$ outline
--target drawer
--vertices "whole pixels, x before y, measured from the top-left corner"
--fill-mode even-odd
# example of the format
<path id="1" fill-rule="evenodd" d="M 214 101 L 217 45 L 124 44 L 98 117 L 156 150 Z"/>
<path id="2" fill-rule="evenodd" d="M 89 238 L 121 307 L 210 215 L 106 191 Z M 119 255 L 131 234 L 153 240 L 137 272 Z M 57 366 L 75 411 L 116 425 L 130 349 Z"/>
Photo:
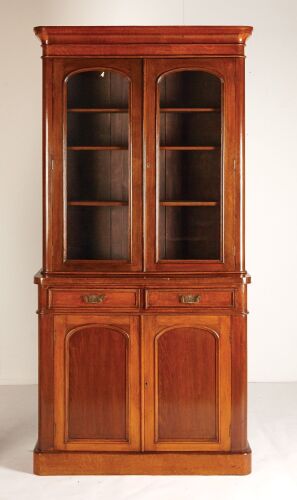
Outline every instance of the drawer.
<path id="1" fill-rule="evenodd" d="M 92 308 L 104 309 L 107 308 L 121 309 L 126 308 L 135 308 L 139 307 L 139 298 L 140 294 L 138 289 L 123 289 L 125 290 L 112 289 L 49 289 L 49 308 L 59 308 L 78 307 L 87 309 Z"/>
<path id="2" fill-rule="evenodd" d="M 234 307 L 234 290 L 231 289 L 227 290 L 221 290 L 189 289 L 184 289 L 174 290 L 146 290 L 145 301 L 146 308 L 153 308 L 157 307 L 170 308 L 201 308 L 205 307 L 222 308 L 227 308 Z"/>

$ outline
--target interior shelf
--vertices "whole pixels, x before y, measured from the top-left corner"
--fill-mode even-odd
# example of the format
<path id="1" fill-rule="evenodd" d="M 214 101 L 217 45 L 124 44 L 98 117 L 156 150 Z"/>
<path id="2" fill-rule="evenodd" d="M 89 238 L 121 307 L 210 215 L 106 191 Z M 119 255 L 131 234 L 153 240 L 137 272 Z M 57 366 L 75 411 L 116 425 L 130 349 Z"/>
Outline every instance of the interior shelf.
<path id="1" fill-rule="evenodd" d="M 172 207 L 177 206 L 177 207 L 188 206 L 193 207 L 197 206 L 206 207 L 217 206 L 219 202 L 213 201 L 160 201 L 160 205 L 165 207 L 168 206 Z"/>
<path id="2" fill-rule="evenodd" d="M 112 145 L 127 147 L 129 142 L 129 126 L 128 113 L 121 113 L 115 112 L 113 113 L 103 112 L 73 112 L 67 113 L 67 145 L 70 147 L 83 147 L 95 146 L 108 147 Z M 81 107 L 82 108 L 77 107 L 76 109 L 88 109 Z M 74 109 L 72 107 L 68 109 Z"/>
<path id="3" fill-rule="evenodd" d="M 128 205 L 128 201 L 94 201 L 88 200 L 86 201 L 68 201 L 68 205 L 71 206 L 96 206 L 100 207 L 119 206 L 126 206 Z"/>
<path id="4" fill-rule="evenodd" d="M 209 151 L 216 150 L 220 149 L 220 146 L 159 146 L 159 149 L 162 150 L 176 150 L 195 151 Z"/>
<path id="5" fill-rule="evenodd" d="M 68 150 L 77 151 L 101 151 L 110 150 L 108 151 L 115 150 L 128 150 L 128 147 L 120 146 L 68 146 L 67 148 Z"/>
<path id="6" fill-rule="evenodd" d="M 128 113 L 128 108 L 68 108 L 67 110 L 68 112 L 79 113 Z"/>
<path id="7" fill-rule="evenodd" d="M 160 112 L 168 113 L 171 112 L 196 112 L 200 113 L 207 112 L 219 112 L 221 111 L 220 108 L 208 107 L 209 108 L 189 107 L 162 107 L 161 109 L 160 107 Z"/>

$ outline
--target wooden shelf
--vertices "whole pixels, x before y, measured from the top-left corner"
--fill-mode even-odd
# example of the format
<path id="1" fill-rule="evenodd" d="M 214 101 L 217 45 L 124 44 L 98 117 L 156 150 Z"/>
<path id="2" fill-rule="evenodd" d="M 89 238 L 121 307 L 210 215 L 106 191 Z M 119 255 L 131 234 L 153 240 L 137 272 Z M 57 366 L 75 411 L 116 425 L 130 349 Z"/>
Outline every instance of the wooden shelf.
<path id="1" fill-rule="evenodd" d="M 159 149 L 162 150 L 176 150 L 195 151 L 209 151 L 216 150 L 220 149 L 220 146 L 159 146 Z"/>
<path id="2" fill-rule="evenodd" d="M 67 148 L 68 150 L 79 151 L 84 151 L 92 150 L 96 151 L 115 150 L 128 150 L 128 147 L 120 146 L 68 146 Z"/>
<path id="3" fill-rule="evenodd" d="M 128 206 L 128 201 L 68 201 L 68 205 L 71 206 L 90 206 L 107 207 L 126 206 Z"/>
<path id="4" fill-rule="evenodd" d="M 176 108 L 172 107 L 162 107 L 164 108 L 160 108 L 160 112 L 174 112 L 178 113 L 183 112 L 196 112 L 200 113 L 209 112 L 219 112 L 221 111 L 220 108 L 209 107 L 209 108 L 181 107 Z"/>
<path id="5" fill-rule="evenodd" d="M 128 108 L 68 108 L 67 110 L 68 112 L 81 113 L 128 113 Z"/>
<path id="6" fill-rule="evenodd" d="M 206 207 L 217 206 L 219 202 L 213 201 L 160 201 L 160 205 L 163 206 L 175 207 L 182 206 L 188 206 L 193 207 L 197 206 Z"/>

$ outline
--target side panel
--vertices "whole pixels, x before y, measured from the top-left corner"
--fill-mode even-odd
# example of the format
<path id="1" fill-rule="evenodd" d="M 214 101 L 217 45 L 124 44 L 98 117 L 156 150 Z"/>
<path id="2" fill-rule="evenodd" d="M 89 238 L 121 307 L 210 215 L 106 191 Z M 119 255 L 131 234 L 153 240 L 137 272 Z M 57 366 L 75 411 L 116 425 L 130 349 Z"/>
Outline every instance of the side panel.
<path id="1" fill-rule="evenodd" d="M 232 439 L 231 448 L 234 452 L 248 449 L 247 434 L 247 334 L 246 330 L 247 326 L 247 318 L 245 314 L 241 316 L 232 316 L 232 422 L 231 431 Z"/>
<path id="2" fill-rule="evenodd" d="M 38 396 L 38 404 L 39 408 L 38 423 L 38 449 L 42 450 L 52 450 L 54 447 L 54 373 L 53 364 L 54 352 L 53 329 L 53 315 L 39 312 L 38 322 L 39 322 L 39 355 Z M 39 294 L 42 294 L 43 290 L 39 287 Z"/>

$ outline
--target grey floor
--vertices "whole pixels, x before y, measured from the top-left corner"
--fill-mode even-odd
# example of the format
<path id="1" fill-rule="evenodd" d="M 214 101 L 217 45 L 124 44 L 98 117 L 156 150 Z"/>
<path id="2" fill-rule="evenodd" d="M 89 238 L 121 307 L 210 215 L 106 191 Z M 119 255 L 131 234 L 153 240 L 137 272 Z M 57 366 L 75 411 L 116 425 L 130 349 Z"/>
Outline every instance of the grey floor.
<path id="1" fill-rule="evenodd" d="M 256 500 L 277 499 L 286 500 L 297 499 L 297 383 L 256 383 L 249 386 L 249 438 L 253 453 L 253 474 L 244 477 L 160 476 L 72 476 L 40 477 L 32 475 L 32 450 L 36 441 L 37 409 L 37 391 L 35 386 L 0 386 L 1 411 L 0 416 L 0 500 L 41 500 L 80 499 L 93 500 L 102 499 L 106 500 L 139 499 L 169 500 L 200 499 Z"/>

